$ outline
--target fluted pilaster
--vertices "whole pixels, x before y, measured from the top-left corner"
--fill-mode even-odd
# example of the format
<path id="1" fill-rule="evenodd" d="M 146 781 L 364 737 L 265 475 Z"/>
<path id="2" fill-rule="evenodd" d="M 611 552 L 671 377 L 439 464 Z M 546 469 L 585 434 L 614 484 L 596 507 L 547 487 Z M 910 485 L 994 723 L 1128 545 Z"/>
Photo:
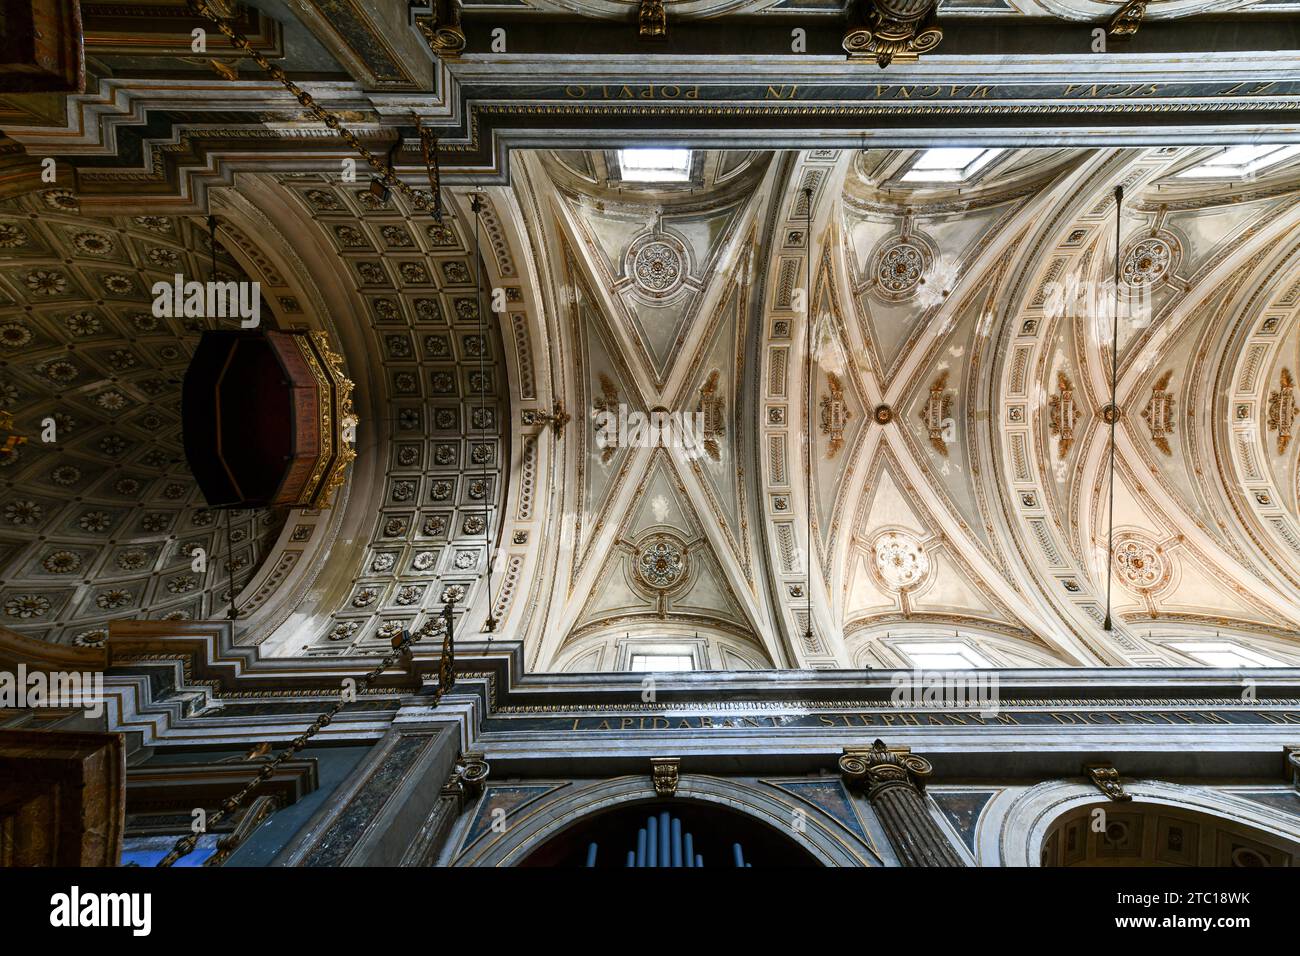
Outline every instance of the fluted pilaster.
<path id="1" fill-rule="evenodd" d="M 931 814 L 924 793 L 924 781 L 932 773 L 932 766 L 927 760 L 911 753 L 907 748 L 889 748 L 879 739 L 870 748 L 846 748 L 839 761 L 839 767 L 847 785 L 864 791 L 903 866 L 966 866 Z"/>

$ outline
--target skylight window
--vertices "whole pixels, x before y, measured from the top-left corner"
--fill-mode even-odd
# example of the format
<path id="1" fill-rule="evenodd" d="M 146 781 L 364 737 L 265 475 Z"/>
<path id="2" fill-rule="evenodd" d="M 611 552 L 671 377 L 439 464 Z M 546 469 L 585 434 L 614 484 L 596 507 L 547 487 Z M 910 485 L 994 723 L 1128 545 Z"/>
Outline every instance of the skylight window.
<path id="1" fill-rule="evenodd" d="M 1230 147 L 1176 174 L 1176 178 L 1241 178 L 1255 174 L 1278 164 L 1300 152 L 1300 145 L 1247 145 Z"/>
<path id="2" fill-rule="evenodd" d="M 966 182 L 1002 152 L 1002 148 L 935 148 L 925 150 L 901 178 L 909 182 Z"/>
<path id="3" fill-rule="evenodd" d="M 630 670 L 634 672 L 654 672 L 687 671 L 694 670 L 694 661 L 692 655 L 660 654 L 632 654 Z"/>
<path id="4" fill-rule="evenodd" d="M 1287 666 L 1282 662 L 1229 642 L 1218 642 L 1199 641 L 1171 644 L 1174 648 L 1181 651 L 1208 666 L 1217 667 L 1264 667 Z"/>
<path id="5" fill-rule="evenodd" d="M 992 663 L 967 644 L 956 642 L 899 643 L 898 648 L 904 653 L 915 667 L 923 669 L 964 669 L 993 667 Z"/>
<path id="6" fill-rule="evenodd" d="M 660 183 L 687 182 L 690 176 L 691 150 L 681 149 L 631 148 L 618 150 L 618 154 L 622 180 L 633 182 Z"/>

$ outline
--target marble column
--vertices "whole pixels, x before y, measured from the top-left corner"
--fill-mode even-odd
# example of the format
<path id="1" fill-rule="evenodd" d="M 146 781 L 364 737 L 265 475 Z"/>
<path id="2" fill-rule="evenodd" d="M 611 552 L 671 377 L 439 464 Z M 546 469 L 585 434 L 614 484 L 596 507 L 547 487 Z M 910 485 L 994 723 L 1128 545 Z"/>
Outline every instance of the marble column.
<path id="1" fill-rule="evenodd" d="M 903 748 L 889 748 L 879 739 L 869 748 L 846 748 L 839 761 L 839 767 L 845 782 L 851 788 L 865 788 L 866 795 L 877 817 L 888 836 L 902 865 L 914 867 L 966 865 L 932 815 L 924 793 L 924 781 L 932 771 L 931 763 Z"/>

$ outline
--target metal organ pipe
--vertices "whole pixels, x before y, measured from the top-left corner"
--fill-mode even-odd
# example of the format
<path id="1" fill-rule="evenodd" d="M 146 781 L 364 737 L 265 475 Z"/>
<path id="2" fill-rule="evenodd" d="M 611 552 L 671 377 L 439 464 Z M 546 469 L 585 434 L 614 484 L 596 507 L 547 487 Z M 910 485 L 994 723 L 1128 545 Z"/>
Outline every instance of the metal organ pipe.
<path id="1" fill-rule="evenodd" d="M 667 810 L 655 815 L 648 816 L 645 825 L 637 830 L 635 849 L 626 851 L 625 867 L 695 868 L 704 866 L 702 855 L 696 853 L 693 835 L 685 831 L 681 819 L 671 815 Z M 752 863 L 746 862 L 741 844 L 733 842 L 732 849 L 733 865 L 741 868 L 752 867 Z M 586 867 L 595 867 L 598 854 L 598 844 L 593 842 L 587 846 Z"/>

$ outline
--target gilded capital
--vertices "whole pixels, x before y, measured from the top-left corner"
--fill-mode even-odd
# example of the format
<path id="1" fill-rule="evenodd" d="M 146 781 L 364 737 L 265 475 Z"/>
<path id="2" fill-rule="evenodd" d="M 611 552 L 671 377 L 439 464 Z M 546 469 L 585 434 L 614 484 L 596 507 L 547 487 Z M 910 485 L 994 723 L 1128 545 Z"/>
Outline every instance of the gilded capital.
<path id="1" fill-rule="evenodd" d="M 869 798 L 873 798 L 880 790 L 890 786 L 903 785 L 919 791 L 924 789 L 925 780 L 932 772 L 932 765 L 925 759 L 911 753 L 909 748 L 901 747 L 889 748 L 879 739 L 870 747 L 846 747 L 839 761 L 839 768 L 847 786 L 867 785 Z"/>

